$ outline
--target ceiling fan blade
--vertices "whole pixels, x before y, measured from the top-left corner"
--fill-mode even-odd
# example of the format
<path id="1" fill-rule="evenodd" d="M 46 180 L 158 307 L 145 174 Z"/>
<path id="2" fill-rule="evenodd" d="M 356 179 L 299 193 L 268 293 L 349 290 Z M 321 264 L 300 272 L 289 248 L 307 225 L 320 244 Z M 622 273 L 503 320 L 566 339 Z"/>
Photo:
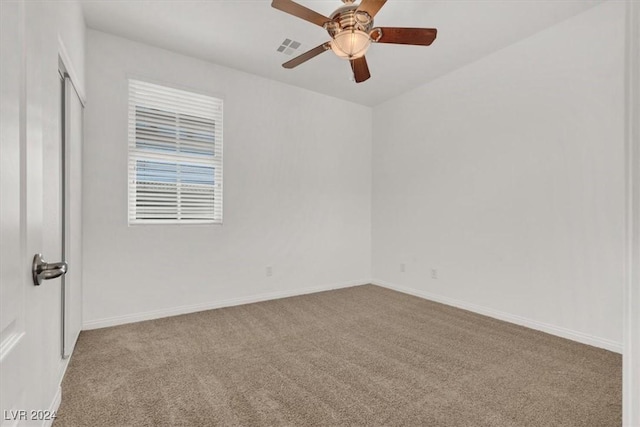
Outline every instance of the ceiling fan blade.
<path id="1" fill-rule="evenodd" d="M 381 32 L 381 38 L 373 40 L 379 43 L 387 43 L 413 45 L 418 45 L 429 46 L 436 39 L 437 33 L 437 29 L 421 28 L 408 28 L 386 27 L 381 27 L 371 30 L 374 35 L 379 29 Z"/>
<path id="2" fill-rule="evenodd" d="M 365 81 L 371 77 L 370 74 L 367 62 L 364 56 L 356 59 L 350 60 L 351 65 L 356 83 L 360 83 Z"/>
<path id="3" fill-rule="evenodd" d="M 285 68 L 290 69 L 295 67 L 301 64 L 330 49 L 330 44 L 327 42 L 298 56 L 287 62 L 282 65 Z"/>
<path id="4" fill-rule="evenodd" d="M 357 11 L 364 11 L 372 18 L 374 17 L 386 2 L 388 0 L 363 0 L 360 4 L 357 9 Z"/>
<path id="5" fill-rule="evenodd" d="M 290 0 L 272 0 L 272 7 L 320 26 L 324 26 L 325 23 L 331 21 L 331 19 L 323 15 Z"/>

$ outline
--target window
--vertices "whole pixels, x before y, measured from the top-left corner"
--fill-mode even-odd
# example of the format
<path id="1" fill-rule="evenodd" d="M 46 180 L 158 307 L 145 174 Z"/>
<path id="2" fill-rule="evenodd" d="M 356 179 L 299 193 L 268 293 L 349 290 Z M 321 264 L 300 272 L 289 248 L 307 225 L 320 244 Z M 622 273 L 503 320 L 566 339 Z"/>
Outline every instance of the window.
<path id="1" fill-rule="evenodd" d="M 223 151 L 222 128 L 223 101 L 219 99 L 135 80 L 129 80 L 129 162 L 128 166 L 129 198 L 129 224 L 203 224 L 222 223 L 222 155 Z"/>

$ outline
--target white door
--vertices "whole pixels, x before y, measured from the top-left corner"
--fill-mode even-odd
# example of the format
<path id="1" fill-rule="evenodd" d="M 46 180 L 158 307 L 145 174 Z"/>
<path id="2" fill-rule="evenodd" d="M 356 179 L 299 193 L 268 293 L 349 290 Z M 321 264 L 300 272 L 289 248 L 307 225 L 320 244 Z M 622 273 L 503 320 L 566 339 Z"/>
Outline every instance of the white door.
<path id="1" fill-rule="evenodd" d="M 19 411 L 25 408 L 27 387 L 24 381 L 27 367 L 21 362 L 27 358 L 27 349 L 24 287 L 28 278 L 28 271 L 25 271 L 24 249 L 25 245 L 24 199 L 21 195 L 21 186 L 24 181 L 24 166 L 21 161 L 21 140 L 24 138 L 21 119 L 21 115 L 22 30 L 24 11 L 22 3 L 2 3 L 0 27 L 0 183 L 0 325 L 0 375 L 1 379 L 0 406 L 3 410 L 2 425 L 14 425 L 14 421 L 8 421 L 5 411 Z"/>
<path id="2" fill-rule="evenodd" d="M 31 269 L 33 257 L 39 252 L 48 263 L 62 262 L 64 254 L 79 259 L 79 244 L 73 245 L 80 235 L 79 195 L 64 195 L 63 171 L 79 181 L 79 155 L 81 107 L 69 95 L 67 104 L 63 95 L 69 90 L 58 72 L 58 59 L 55 54 L 58 44 L 54 26 L 50 22 L 52 9 L 47 2 L 1 1 L 0 6 L 0 304 L 0 423 L 2 427 L 20 425 L 49 425 L 60 396 L 59 385 L 67 360 L 62 356 L 71 352 L 80 328 L 80 294 L 76 290 L 80 284 L 80 266 L 64 287 L 61 276 L 44 281 L 35 287 Z M 70 246 L 63 247 L 65 234 L 71 235 Z M 72 179 L 67 182 L 73 192 Z M 63 325 L 68 325 L 65 336 Z M 75 267 L 70 261 L 69 270 Z M 62 156 L 66 153 L 71 161 Z"/>

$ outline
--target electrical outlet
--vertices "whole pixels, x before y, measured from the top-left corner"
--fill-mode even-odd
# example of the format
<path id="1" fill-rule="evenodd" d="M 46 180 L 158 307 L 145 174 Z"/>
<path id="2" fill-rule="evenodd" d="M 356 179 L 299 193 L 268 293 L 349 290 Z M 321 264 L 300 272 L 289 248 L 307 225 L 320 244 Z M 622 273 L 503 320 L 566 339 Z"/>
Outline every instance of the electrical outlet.
<path id="1" fill-rule="evenodd" d="M 400 266 L 400 272 L 402 273 L 406 272 L 406 265 L 405 263 L 401 263 Z"/>
<path id="2" fill-rule="evenodd" d="M 438 273 L 437 269 L 431 269 L 431 278 L 434 279 L 438 279 Z"/>
<path id="3" fill-rule="evenodd" d="M 267 266 L 266 269 L 266 276 L 269 277 L 273 275 L 273 271 L 272 266 Z"/>

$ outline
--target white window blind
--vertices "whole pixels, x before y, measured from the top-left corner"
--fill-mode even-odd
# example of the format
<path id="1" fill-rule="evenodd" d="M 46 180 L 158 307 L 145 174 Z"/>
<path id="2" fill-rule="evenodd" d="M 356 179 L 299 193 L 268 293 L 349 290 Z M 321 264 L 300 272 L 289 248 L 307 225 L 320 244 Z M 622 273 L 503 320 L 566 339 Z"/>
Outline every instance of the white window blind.
<path id="1" fill-rule="evenodd" d="M 129 224 L 180 223 L 222 223 L 223 207 L 222 203 L 223 103 L 221 99 L 135 80 L 129 80 L 129 158 L 128 162 L 129 202 Z"/>

